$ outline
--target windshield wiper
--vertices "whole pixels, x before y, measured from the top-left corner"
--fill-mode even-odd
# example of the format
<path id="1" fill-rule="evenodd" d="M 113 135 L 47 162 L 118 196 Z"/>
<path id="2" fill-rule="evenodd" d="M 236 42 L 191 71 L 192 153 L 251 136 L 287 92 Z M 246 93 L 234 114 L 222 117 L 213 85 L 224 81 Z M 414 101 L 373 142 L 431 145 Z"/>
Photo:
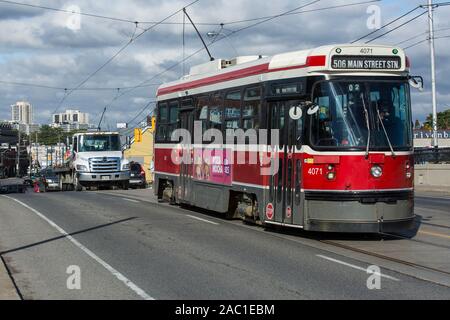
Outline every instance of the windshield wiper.
<path id="1" fill-rule="evenodd" d="M 378 103 L 378 101 L 376 101 L 376 109 L 378 118 L 382 126 L 383 130 L 384 133 L 389 145 L 391 151 L 394 158 L 396 157 L 396 154 L 393 147 L 386 129 L 384 125 L 383 121 L 380 114 Z"/>
<path id="2" fill-rule="evenodd" d="M 364 95 L 365 94 L 361 93 L 361 97 L 364 109 L 365 114 L 366 124 L 368 132 L 368 137 L 367 142 L 366 153 L 365 155 L 366 159 L 367 159 L 369 155 L 371 136 L 371 131 L 370 126 L 369 115 L 368 110 L 365 103 Z"/>

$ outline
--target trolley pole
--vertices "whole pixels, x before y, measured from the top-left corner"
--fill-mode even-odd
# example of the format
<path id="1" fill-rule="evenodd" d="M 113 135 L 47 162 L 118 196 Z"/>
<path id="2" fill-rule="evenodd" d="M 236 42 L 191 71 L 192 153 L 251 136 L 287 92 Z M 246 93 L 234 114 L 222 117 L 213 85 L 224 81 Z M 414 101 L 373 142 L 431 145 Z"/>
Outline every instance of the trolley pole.
<path id="1" fill-rule="evenodd" d="M 428 0 L 428 9 L 429 31 L 430 54 L 431 58 L 431 70 L 432 92 L 433 119 L 432 121 L 433 133 L 433 147 L 437 149 L 438 148 L 437 123 L 438 122 L 437 115 L 437 107 L 436 84 L 436 73 L 435 56 L 434 33 L 434 23 L 433 16 L 434 6 L 432 0 Z"/>

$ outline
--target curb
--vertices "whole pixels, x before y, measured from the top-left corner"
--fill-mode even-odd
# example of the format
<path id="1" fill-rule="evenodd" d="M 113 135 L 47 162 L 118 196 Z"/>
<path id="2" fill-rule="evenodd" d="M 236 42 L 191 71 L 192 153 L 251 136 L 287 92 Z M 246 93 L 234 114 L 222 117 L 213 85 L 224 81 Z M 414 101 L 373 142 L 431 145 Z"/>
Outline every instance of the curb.
<path id="1" fill-rule="evenodd" d="M 7 267 L 3 258 L 4 257 L 1 257 L 0 266 L 0 300 L 21 300 L 21 298 L 18 292 L 10 274 L 8 271 Z"/>

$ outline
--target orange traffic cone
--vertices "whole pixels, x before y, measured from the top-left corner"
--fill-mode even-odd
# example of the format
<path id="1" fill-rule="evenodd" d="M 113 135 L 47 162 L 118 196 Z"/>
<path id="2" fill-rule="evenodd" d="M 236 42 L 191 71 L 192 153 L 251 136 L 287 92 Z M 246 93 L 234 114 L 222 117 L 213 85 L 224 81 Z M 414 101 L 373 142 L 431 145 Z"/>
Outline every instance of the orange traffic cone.
<path id="1" fill-rule="evenodd" d="M 34 185 L 34 192 L 36 193 L 40 193 L 40 190 L 38 182 L 35 182 Z"/>

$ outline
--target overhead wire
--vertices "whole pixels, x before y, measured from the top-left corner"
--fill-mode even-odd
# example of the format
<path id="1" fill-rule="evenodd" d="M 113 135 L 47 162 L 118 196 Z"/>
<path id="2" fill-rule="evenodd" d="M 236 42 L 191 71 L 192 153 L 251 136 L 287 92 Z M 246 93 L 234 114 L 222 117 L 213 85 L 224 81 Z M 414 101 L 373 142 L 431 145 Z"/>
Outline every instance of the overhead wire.
<path id="1" fill-rule="evenodd" d="M 397 30 L 414 21 L 426 14 L 428 13 L 425 11 L 420 14 L 417 15 L 411 19 L 392 29 L 372 39 L 365 42 L 365 44 L 367 44 L 379 39 L 385 36 L 386 35 L 391 33 Z"/>
<path id="2" fill-rule="evenodd" d="M 224 24 L 235 24 L 254 21 L 259 21 L 255 23 L 233 31 L 229 35 L 225 35 L 225 37 L 213 40 L 210 45 L 220 41 L 226 37 L 280 17 L 310 12 L 326 10 L 346 7 L 381 1 L 381 0 L 364 1 L 360 2 L 314 9 L 299 11 L 301 9 L 321 1 L 320 0 L 316 0 L 309 3 L 283 13 L 275 15 L 250 19 L 237 21 L 232 21 L 225 23 L 196 23 L 200 25 L 219 25 L 223 28 Z M 160 24 L 169 24 L 166 20 L 172 16 L 155 23 L 155 25 L 147 29 L 139 27 L 139 24 L 144 24 L 145 22 L 109 17 L 99 15 L 84 13 L 79 14 L 96 18 L 101 18 L 132 23 L 135 23 L 136 28 L 132 38 L 124 47 L 128 47 L 132 42 L 150 29 Z M 184 58 L 179 62 L 173 65 L 149 79 L 142 82 L 135 86 L 122 88 L 122 93 L 113 98 L 113 102 L 122 96 L 138 88 L 143 87 L 151 86 L 148 82 L 171 70 L 181 63 L 183 63 L 204 50 L 203 47 L 190 55 Z M 101 67 L 83 83 L 75 88 L 65 89 L 65 94 L 62 101 L 63 103 L 72 92 L 82 90 L 101 90 L 101 88 L 82 88 L 80 87 L 102 69 L 116 57 L 116 55 Z M 72 14 L 77 13 L 67 10 L 25 4 L 12 1 L 8 1 L 0 0 L 0 2 L 29 6 L 57 11 L 61 11 Z M 135 37 L 136 29 L 143 29 L 142 33 Z M 106 90 L 112 90 L 115 88 L 103 88 Z M 187 7 L 200 0 L 197 0 L 185 7 Z M 119 55 L 124 49 L 118 51 L 117 55 Z M 172 24 L 182 24 L 180 23 L 169 23 Z M 175 13 L 175 14 L 182 10 L 182 9 Z"/>
<path id="3" fill-rule="evenodd" d="M 233 35 L 234 34 L 248 29 L 269 21 L 273 20 L 273 19 L 282 17 L 290 14 L 294 11 L 314 4 L 321 0 L 317 0 L 312 2 L 311 2 L 301 6 L 273 16 L 268 17 L 264 20 L 239 29 L 231 31 Z M 184 58 L 182 60 L 175 63 L 164 70 L 148 79 L 141 82 L 137 85 L 143 85 L 148 82 L 152 81 L 157 78 L 173 69 L 205 50 L 203 46 Z M 231 34 L 218 38 L 216 38 L 208 44 L 208 46 L 212 45 L 224 39 L 231 35 Z M 364 1 L 366 2 L 353 3 L 352 5 L 362 4 L 370 2 L 375 2 L 373 1 Z M 126 92 L 123 92 L 122 95 L 128 94 L 130 91 Z M 327 8 L 321 8 L 321 10 L 325 10 Z M 334 5 L 333 8 L 337 8 Z M 142 111 L 140 114 L 144 113 Z"/>
<path id="4" fill-rule="evenodd" d="M 428 8 L 428 5 L 420 5 L 415 7 L 407 12 L 396 18 L 383 25 L 379 28 L 357 39 L 350 42 L 352 44 L 359 41 L 364 39 L 372 35 L 402 19 L 406 17 L 421 8 L 424 9 Z M 417 19 L 426 13 L 426 12 L 414 18 L 386 33 L 367 42 L 365 43 L 369 43 L 400 28 L 409 23 Z M 439 2 L 441 3 L 437 3 L 433 4 L 433 7 L 437 7 L 446 6 L 450 5 L 450 2 Z"/>
<path id="5" fill-rule="evenodd" d="M 320 8 L 305 10 L 295 12 L 291 12 L 283 15 L 284 16 L 288 16 L 297 15 L 305 13 L 308 13 L 322 11 L 334 9 L 355 6 L 384 1 L 382 0 L 367 0 L 369 1 L 364 1 L 360 2 L 344 4 L 340 5 L 329 6 Z M 232 25 L 237 24 L 262 20 L 270 18 L 277 17 L 277 15 L 273 15 L 269 16 L 266 16 L 254 18 L 225 22 L 221 23 L 221 25 L 225 25 L 228 26 Z"/>
<path id="6" fill-rule="evenodd" d="M 3 3 L 13 5 L 33 8 L 40 9 L 69 14 L 75 14 L 88 17 L 109 20 L 117 22 L 120 22 L 136 24 L 136 23 L 143 24 L 171 24 L 169 25 L 179 24 L 179 23 L 163 21 L 164 22 L 152 21 L 141 21 L 137 19 L 130 19 L 114 17 L 97 14 L 81 12 L 77 12 L 73 10 L 70 10 L 52 7 L 32 4 L 6 0 L 0 0 L 0 3 Z M 219 25 L 216 23 L 199 23 L 205 25 Z"/>
<path id="7" fill-rule="evenodd" d="M 67 88 L 47 85 L 43 85 L 31 83 L 20 82 L 0 80 L 0 84 L 15 86 L 32 87 L 53 90 L 75 90 L 75 88 Z M 79 88 L 75 91 L 114 91 L 118 89 L 123 90 L 134 88 L 143 88 L 160 85 L 160 83 L 153 83 L 151 84 L 143 85 L 139 86 L 135 86 L 113 87 L 91 87 Z"/>
<path id="8" fill-rule="evenodd" d="M 116 58 L 135 41 L 146 33 L 162 23 L 163 22 L 168 20 L 180 12 L 185 8 L 190 7 L 201 0 L 194 0 L 187 5 L 183 8 L 176 11 L 163 19 L 157 23 L 154 24 L 144 30 L 138 34 L 133 36 L 127 43 L 123 46 L 110 58 L 92 73 L 85 79 L 78 84 L 74 89 L 69 91 L 64 97 L 56 109 L 54 113 L 56 113 L 62 105 L 67 98 L 69 96 L 75 91 L 86 83 L 109 64 Z M 136 24 L 137 29 L 138 24 Z"/>
<path id="9" fill-rule="evenodd" d="M 372 35 L 389 26 L 407 16 L 412 13 L 416 11 L 421 7 L 419 6 L 417 6 L 404 14 L 398 17 L 383 25 L 379 28 L 355 40 L 350 42 L 352 44 L 357 42 Z"/>
<path id="10" fill-rule="evenodd" d="M 423 43 L 430 41 L 430 39 L 429 37 L 425 39 L 417 42 L 404 48 L 404 50 L 406 50 L 417 46 Z M 437 40 L 450 38 L 450 34 L 449 36 L 443 36 L 435 37 L 432 39 Z"/>
<path id="11" fill-rule="evenodd" d="M 159 23 L 156 21 L 142 21 L 138 19 L 131 19 L 107 16 L 98 14 L 83 12 L 78 12 L 71 10 L 64 9 L 46 6 L 38 5 L 7 0 L 0 0 L 0 3 L 46 10 L 51 11 L 64 13 L 69 14 L 76 14 L 87 17 L 108 20 L 119 22 L 130 23 L 134 24 L 138 23 L 142 25 L 143 24 L 152 24 Z M 263 16 L 259 17 L 241 20 L 231 21 L 219 23 L 215 22 L 197 22 L 196 25 L 211 26 L 230 25 L 243 23 L 266 19 L 273 16 Z M 355 3 L 339 5 L 328 7 L 315 9 L 299 12 L 294 12 L 287 15 L 294 15 L 302 13 L 326 10 L 337 8 L 348 7 L 357 5 L 370 3 L 382 1 L 383 0 L 370 0 L 366 1 Z M 182 25 L 182 22 L 177 22 L 165 21 L 160 24 L 169 25 Z M 143 30 L 143 28 L 139 28 Z"/>
<path id="12" fill-rule="evenodd" d="M 393 29 L 378 36 L 364 43 L 370 43 L 404 26 L 414 21 L 422 16 L 429 13 L 427 12 L 429 11 L 424 11 L 424 12 L 418 15 L 402 24 Z M 450 2 L 441 2 L 443 3 L 439 3 L 433 4 L 433 7 L 437 8 L 442 6 L 446 6 L 450 5 Z M 428 8 L 428 5 L 421 5 L 420 8 Z"/>

